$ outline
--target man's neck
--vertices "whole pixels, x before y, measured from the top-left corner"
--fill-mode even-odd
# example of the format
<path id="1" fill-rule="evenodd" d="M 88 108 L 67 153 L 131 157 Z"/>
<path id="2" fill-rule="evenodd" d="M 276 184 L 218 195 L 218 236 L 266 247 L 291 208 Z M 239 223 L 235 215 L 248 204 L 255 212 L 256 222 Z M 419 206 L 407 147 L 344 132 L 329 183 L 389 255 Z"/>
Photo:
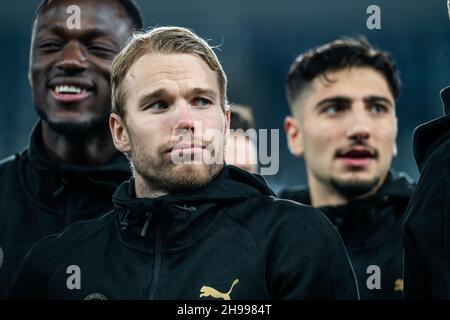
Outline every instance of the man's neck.
<path id="1" fill-rule="evenodd" d="M 90 166 L 101 165 L 110 160 L 117 152 L 113 144 L 110 133 L 107 127 L 103 130 L 96 131 L 95 134 L 87 134 L 82 136 L 68 135 L 59 133 L 51 129 L 45 121 L 42 122 L 42 134 L 44 149 L 51 162 L 62 162 L 75 165 L 86 165 Z"/>
<path id="2" fill-rule="evenodd" d="M 337 192 L 329 185 L 325 185 L 321 183 L 314 178 L 308 178 L 308 185 L 311 202 L 311 205 L 316 208 L 326 206 L 331 206 L 344 205 L 349 201 L 347 199 Z"/>
<path id="3" fill-rule="evenodd" d="M 134 178 L 136 197 L 139 198 L 154 198 L 166 195 L 168 194 L 167 192 L 160 190 L 157 189 L 150 185 L 149 184 L 141 175 L 136 172 L 135 171 Z"/>

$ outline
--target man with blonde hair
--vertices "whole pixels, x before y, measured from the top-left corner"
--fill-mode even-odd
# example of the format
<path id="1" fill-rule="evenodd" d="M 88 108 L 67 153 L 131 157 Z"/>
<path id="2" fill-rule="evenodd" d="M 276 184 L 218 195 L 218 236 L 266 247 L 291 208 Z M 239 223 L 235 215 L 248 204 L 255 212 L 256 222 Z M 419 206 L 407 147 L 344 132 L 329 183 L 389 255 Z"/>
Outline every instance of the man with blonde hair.
<path id="1" fill-rule="evenodd" d="M 202 39 L 186 28 L 162 27 L 134 36 L 112 64 L 113 112 L 110 118 L 110 128 L 116 148 L 129 157 L 133 171 L 133 178 L 119 187 L 112 199 L 116 210 L 98 219 L 73 225 L 61 234 L 45 238 L 28 254 L 10 291 L 10 298 L 89 299 L 357 299 L 357 292 L 354 275 L 340 237 L 329 221 L 318 211 L 310 207 L 278 199 L 262 178 L 232 166 L 224 165 L 223 158 L 230 118 L 226 95 L 226 76 L 212 48 Z"/>

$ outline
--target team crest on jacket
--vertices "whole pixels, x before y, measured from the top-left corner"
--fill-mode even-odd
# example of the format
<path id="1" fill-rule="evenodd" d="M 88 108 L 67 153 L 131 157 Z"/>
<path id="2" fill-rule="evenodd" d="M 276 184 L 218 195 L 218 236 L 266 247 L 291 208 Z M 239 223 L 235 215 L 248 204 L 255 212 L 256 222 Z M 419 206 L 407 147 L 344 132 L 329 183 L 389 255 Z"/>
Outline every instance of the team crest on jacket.
<path id="1" fill-rule="evenodd" d="M 85 300 L 108 300 L 103 294 L 99 293 L 93 293 L 91 294 L 90 294 L 83 299 Z"/>
<path id="2" fill-rule="evenodd" d="M 232 283 L 230 288 L 228 292 L 224 293 L 221 292 L 214 288 L 204 285 L 200 290 L 200 297 L 210 297 L 218 299 L 229 300 L 231 300 L 231 293 L 235 286 L 239 283 L 239 279 L 235 279 Z"/>

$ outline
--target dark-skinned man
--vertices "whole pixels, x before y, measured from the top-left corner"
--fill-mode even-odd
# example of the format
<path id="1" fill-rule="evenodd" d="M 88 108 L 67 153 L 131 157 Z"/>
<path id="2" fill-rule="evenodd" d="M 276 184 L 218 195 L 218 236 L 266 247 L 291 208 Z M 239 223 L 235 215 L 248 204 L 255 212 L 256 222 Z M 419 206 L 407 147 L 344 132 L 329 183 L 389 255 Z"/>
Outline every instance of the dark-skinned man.
<path id="1" fill-rule="evenodd" d="M 111 196 L 117 186 L 129 177 L 129 170 L 126 158 L 114 149 L 108 126 L 108 119 L 111 107 L 110 69 L 112 61 L 133 31 L 142 27 L 142 18 L 138 7 L 131 1 L 118 1 L 58 0 L 54 1 L 43 1 L 38 8 L 34 19 L 30 54 L 29 77 L 35 108 L 40 118 L 30 135 L 29 145 L 25 150 L 2 161 L 0 168 L 0 275 L 0 298 L 3 298 L 22 258 L 37 240 L 47 235 L 60 232 L 70 224 L 78 220 L 89 219 L 105 213 L 111 209 Z M 68 6 L 78 5 L 80 22 L 78 27 L 71 25 Z"/>

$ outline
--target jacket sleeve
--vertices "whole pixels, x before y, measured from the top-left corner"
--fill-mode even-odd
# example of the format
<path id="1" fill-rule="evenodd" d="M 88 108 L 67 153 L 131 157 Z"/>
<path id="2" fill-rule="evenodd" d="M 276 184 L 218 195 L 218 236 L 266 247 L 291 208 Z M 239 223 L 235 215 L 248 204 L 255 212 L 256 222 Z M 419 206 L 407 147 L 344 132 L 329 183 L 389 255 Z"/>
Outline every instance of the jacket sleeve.
<path id="1" fill-rule="evenodd" d="M 448 288 L 450 282 L 448 278 L 450 263 L 448 251 L 450 224 L 450 187 L 448 163 L 449 159 L 447 147 L 432 155 L 423 170 L 420 180 L 407 209 L 403 235 L 405 251 L 404 262 L 405 279 L 404 298 L 409 299 L 450 299 Z"/>
<path id="2" fill-rule="evenodd" d="M 273 244 L 268 244 L 267 259 L 270 292 L 274 299 L 359 299 L 355 276 L 342 241 L 336 229 L 326 217 L 318 210 L 289 201 L 279 200 L 277 220 L 267 232 Z"/>
<path id="3" fill-rule="evenodd" d="M 48 271 L 53 263 L 52 262 L 52 257 L 47 254 L 48 250 L 46 250 L 48 239 L 51 237 L 46 237 L 35 244 L 22 261 L 16 276 L 11 285 L 8 292 L 8 299 L 15 300 L 25 299 L 28 300 L 40 300 L 47 299 L 47 290 L 49 278 Z"/>

